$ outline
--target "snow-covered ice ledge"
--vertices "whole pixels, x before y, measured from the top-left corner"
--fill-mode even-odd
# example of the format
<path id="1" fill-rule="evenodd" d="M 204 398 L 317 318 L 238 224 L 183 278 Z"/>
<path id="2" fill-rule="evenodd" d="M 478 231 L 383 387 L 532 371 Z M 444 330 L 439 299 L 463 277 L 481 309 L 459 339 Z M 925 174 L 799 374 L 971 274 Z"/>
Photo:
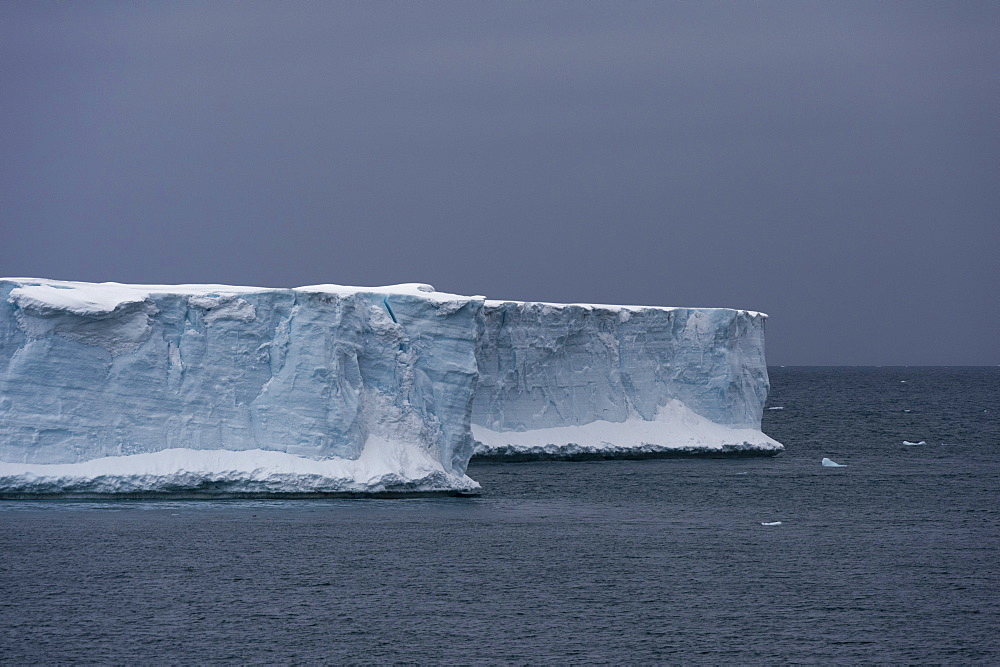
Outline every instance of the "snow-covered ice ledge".
<path id="1" fill-rule="evenodd" d="M 374 437 L 367 442 L 358 459 L 314 459 L 273 451 L 198 450 L 179 448 L 141 454 L 99 458 L 73 464 L 32 464 L 0 463 L 0 498 L 85 498 L 111 496 L 136 498 L 155 497 L 189 498 L 306 497 L 373 495 L 471 494 L 480 491 L 479 484 L 463 474 L 445 472 L 441 465 L 422 450 Z"/>
<path id="2" fill-rule="evenodd" d="M 475 445 L 480 455 L 509 460 L 548 458 L 630 458 L 667 455 L 775 454 L 783 447 L 758 431 L 768 385 L 763 356 L 763 314 L 734 310 L 500 302 L 437 292 L 429 285 L 411 284 L 375 288 L 322 285 L 292 289 L 199 285 L 178 286 L 97 284 L 18 278 L 0 280 L 0 496 L 233 496 L 470 493 L 480 486 L 464 474 Z"/>
<path id="3" fill-rule="evenodd" d="M 678 400 L 671 400 L 659 410 L 655 419 L 648 421 L 636 415 L 622 422 L 599 420 L 582 425 L 554 427 L 523 431 L 498 432 L 473 424 L 472 433 L 477 442 L 476 459 L 506 462 L 548 460 L 642 459 L 647 458 L 773 456 L 783 451 L 783 446 L 758 430 L 750 428 L 735 428 L 717 424 L 695 413 Z"/>

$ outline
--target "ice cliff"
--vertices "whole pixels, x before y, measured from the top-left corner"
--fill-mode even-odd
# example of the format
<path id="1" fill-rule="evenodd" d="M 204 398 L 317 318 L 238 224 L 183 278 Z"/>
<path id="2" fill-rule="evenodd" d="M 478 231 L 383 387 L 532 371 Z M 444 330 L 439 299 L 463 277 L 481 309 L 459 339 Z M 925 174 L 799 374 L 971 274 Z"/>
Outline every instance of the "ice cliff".
<path id="1" fill-rule="evenodd" d="M 487 301 L 482 309 L 478 348 L 479 382 L 473 405 L 473 435 L 477 441 L 477 457 L 509 460 L 548 458 L 605 458 L 703 454 L 776 454 L 784 448 L 760 432 L 761 415 L 769 386 L 764 357 L 764 314 L 741 310 L 555 304 Z"/>
<path id="2" fill-rule="evenodd" d="M 470 407 L 477 376 L 475 346 L 481 298 L 442 294 L 423 284 L 361 289 L 327 285 L 289 289 L 267 289 L 223 286 L 137 286 L 11 279 L 0 281 L 0 493 L 53 494 L 202 492 L 207 494 L 462 491 L 479 487 L 464 474 L 473 447 L 469 434 Z"/>
<path id="3" fill-rule="evenodd" d="M 671 453 L 775 453 L 782 447 L 759 432 L 761 410 L 768 386 L 763 357 L 763 316 L 745 311 L 484 302 L 483 298 L 445 294 L 417 284 L 370 288 L 325 285 L 288 289 L 201 285 L 155 286 L 79 283 L 31 279 L 1 279 L 0 284 L 0 492 L 2 496 L 346 494 L 361 493 L 470 492 L 479 485 L 464 474 L 475 444 L 480 455 L 504 459 L 632 456 Z"/>

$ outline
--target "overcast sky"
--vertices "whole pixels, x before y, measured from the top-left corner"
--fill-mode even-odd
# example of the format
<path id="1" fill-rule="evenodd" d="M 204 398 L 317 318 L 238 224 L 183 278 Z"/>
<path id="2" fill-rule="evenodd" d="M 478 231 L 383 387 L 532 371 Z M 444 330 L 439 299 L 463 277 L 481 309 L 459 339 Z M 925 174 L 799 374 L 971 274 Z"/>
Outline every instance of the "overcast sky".
<path id="1" fill-rule="evenodd" d="M 769 312 L 767 354 L 772 364 L 1000 364 L 1000 2 L 982 2 L 382 2 L 5 2 L 0 3 L 0 275 L 144 283 L 204 282 L 276 286 L 429 282 L 441 290 L 509 299 L 746 308 Z"/>

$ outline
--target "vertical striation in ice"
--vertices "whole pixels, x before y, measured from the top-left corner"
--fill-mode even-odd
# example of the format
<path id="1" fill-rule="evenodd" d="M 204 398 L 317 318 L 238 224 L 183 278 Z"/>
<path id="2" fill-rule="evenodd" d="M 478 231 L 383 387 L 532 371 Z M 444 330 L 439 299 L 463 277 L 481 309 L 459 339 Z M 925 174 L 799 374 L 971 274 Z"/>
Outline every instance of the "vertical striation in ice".
<path id="1" fill-rule="evenodd" d="M 473 430 L 480 455 L 513 458 L 578 456 L 590 450 L 603 455 L 652 454 L 662 450 L 711 453 L 720 450 L 776 454 L 782 447 L 759 432 L 763 405 L 769 388 L 763 345 L 765 315 L 741 310 L 580 305 L 487 301 L 482 310 L 478 349 L 479 383 L 473 405 Z"/>
<path id="2" fill-rule="evenodd" d="M 371 474 L 380 489 L 387 474 L 405 488 L 434 467 L 432 484 L 464 488 L 476 485 L 463 474 L 473 448 L 469 435 L 470 406 L 477 376 L 475 353 L 477 317 L 483 299 L 436 293 L 430 287 L 409 285 L 373 289 L 326 286 L 292 289 L 239 288 L 223 286 L 122 286 L 14 279 L 0 282 L 0 462 L 26 464 L 72 464 L 99 458 L 149 454 L 169 450 L 275 451 L 302 458 L 358 460 L 369 441 L 396 443 L 413 451 L 410 458 Z M 323 488 L 338 490 L 326 479 Z"/>

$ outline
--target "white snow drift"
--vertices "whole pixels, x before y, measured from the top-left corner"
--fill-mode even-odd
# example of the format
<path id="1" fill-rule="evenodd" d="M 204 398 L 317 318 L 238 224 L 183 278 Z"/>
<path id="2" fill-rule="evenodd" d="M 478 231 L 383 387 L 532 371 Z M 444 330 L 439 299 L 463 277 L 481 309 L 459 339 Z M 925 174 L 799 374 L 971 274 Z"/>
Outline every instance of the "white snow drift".
<path id="1" fill-rule="evenodd" d="M 99 458 L 73 464 L 44 464 L 0 463 L 0 488 L 8 493 L 36 496 L 152 495 L 191 496 L 223 496 L 302 494 L 351 494 L 437 492 L 475 492 L 480 488 L 478 483 L 461 474 L 447 472 L 424 450 L 371 436 L 357 459 L 340 458 L 314 459 L 261 449 L 244 451 L 220 450 L 169 449 L 143 454 Z"/>

